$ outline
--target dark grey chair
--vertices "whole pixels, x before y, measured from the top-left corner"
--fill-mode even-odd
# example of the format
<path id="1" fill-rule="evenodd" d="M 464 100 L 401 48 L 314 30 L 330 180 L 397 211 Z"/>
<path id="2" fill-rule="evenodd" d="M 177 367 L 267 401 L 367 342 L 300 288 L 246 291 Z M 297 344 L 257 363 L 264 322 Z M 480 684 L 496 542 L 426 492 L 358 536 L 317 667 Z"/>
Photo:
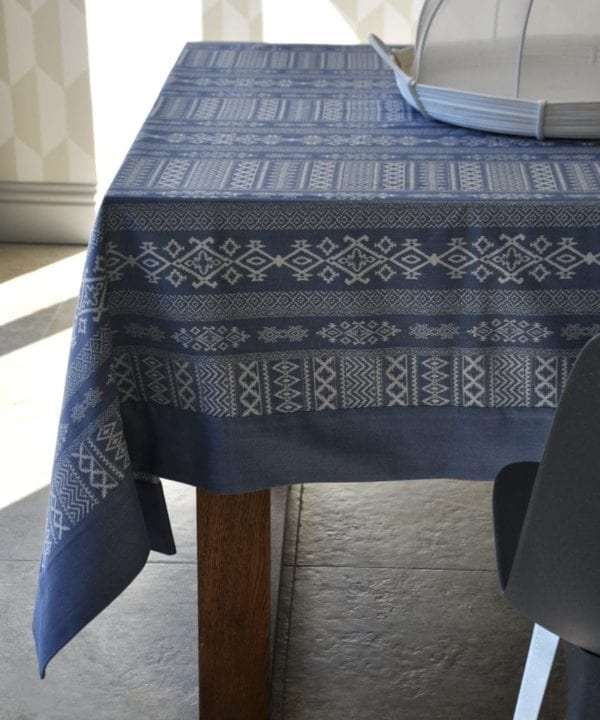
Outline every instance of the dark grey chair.
<path id="1" fill-rule="evenodd" d="M 538 715 L 559 638 L 563 640 L 566 655 L 568 682 L 568 720 L 598 720 L 600 716 L 600 335 L 584 346 L 573 367 L 555 416 L 540 463 L 526 462 L 512 464 L 501 470 L 494 484 L 493 509 L 498 571 L 501 587 L 507 601 L 535 623 L 533 635 L 514 718 L 520 720 L 535 720 Z"/>

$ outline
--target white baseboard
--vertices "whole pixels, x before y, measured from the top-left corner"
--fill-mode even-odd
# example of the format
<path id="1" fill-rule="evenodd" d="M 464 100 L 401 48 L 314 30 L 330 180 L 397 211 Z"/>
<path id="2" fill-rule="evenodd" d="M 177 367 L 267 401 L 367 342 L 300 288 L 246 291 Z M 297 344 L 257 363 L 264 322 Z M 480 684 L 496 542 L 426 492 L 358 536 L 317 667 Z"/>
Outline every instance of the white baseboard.
<path id="1" fill-rule="evenodd" d="M 69 244 L 87 244 L 94 220 L 96 185 L 92 183 L 43 183 L 21 182 L 0 182 L 0 242 L 60 243 Z"/>

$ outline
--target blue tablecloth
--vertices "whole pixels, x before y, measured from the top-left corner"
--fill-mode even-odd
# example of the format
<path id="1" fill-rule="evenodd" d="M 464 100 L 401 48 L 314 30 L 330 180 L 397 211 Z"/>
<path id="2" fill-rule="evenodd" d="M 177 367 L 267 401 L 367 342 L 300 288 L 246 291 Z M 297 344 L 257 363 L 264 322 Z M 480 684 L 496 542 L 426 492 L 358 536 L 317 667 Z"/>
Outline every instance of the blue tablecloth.
<path id="1" fill-rule="evenodd" d="M 424 120 L 402 102 L 392 76 L 369 47 L 276 46 L 239 44 L 188 44 L 182 54 L 102 204 L 90 245 L 76 317 L 53 475 L 34 626 L 42 675 L 49 659 L 128 584 L 145 563 L 150 546 L 167 553 L 175 550 L 158 476 L 225 492 L 244 492 L 275 485 L 312 481 L 356 481 L 428 477 L 489 478 L 508 460 L 537 458 L 571 363 L 585 340 L 600 331 L 600 147 L 592 142 L 546 142 L 477 133 Z"/>

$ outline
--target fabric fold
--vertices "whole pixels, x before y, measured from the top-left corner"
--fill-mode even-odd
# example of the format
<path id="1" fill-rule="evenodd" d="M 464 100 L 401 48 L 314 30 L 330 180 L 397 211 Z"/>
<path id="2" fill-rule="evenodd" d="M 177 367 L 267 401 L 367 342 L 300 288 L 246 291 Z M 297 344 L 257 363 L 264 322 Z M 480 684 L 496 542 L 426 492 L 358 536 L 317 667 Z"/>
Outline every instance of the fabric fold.
<path id="1" fill-rule="evenodd" d="M 99 241 L 103 221 L 100 215 L 91 240 L 73 329 L 70 355 L 49 497 L 45 544 L 41 564 L 33 623 L 40 675 L 44 677 L 47 664 L 58 651 L 127 587 L 143 567 L 151 549 L 173 555 L 175 548 L 163 492 L 158 478 L 143 474 L 136 475 L 123 429 L 120 399 L 115 381 L 114 330 L 107 300 L 106 265 Z"/>
<path id="2" fill-rule="evenodd" d="M 146 528 L 150 549 L 163 554 L 170 555 L 176 554 L 176 548 L 167 507 L 161 482 L 156 476 L 140 473 L 135 473 L 136 489 Z"/>
<path id="3" fill-rule="evenodd" d="M 38 659 L 40 677 L 44 678 L 47 665 L 54 655 L 115 599 L 133 580 L 145 565 L 150 549 L 150 544 L 143 513 L 134 482 L 122 484 L 107 500 L 49 560 L 40 570 L 33 622 L 33 630 Z M 83 531 L 86 535 L 85 542 L 78 541 L 78 536 Z"/>

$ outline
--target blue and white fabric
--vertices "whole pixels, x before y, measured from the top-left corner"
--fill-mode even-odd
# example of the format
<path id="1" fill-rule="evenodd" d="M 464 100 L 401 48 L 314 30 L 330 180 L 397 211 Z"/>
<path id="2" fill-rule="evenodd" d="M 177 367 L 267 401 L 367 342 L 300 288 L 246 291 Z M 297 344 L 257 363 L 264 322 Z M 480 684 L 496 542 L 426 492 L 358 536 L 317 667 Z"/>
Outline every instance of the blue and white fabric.
<path id="1" fill-rule="evenodd" d="M 370 47 L 281 46 L 240 44 L 187 44 L 103 202 L 91 241 L 75 321 L 50 494 L 47 529 L 34 622 L 41 674 L 52 656 L 123 589 L 143 567 L 150 548 L 175 552 L 158 476 L 200 486 L 216 492 L 244 492 L 286 483 L 440 477 L 487 479 L 514 457 L 537 459 L 572 362 L 584 341 L 600 331 L 600 147 L 594 142 L 546 142 L 473 132 L 428 121 L 402 101 L 390 74 Z"/>

